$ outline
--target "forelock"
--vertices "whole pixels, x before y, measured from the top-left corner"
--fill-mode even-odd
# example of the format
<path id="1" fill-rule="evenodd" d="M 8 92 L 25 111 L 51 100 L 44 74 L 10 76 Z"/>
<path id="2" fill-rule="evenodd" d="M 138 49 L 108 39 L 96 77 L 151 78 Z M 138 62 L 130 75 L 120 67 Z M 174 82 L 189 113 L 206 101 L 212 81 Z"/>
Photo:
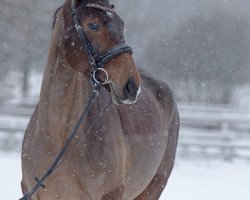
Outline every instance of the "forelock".
<path id="1" fill-rule="evenodd" d="M 111 6 L 109 2 L 109 0 L 91 0 L 93 1 L 89 1 L 89 4 L 96 4 L 104 7 L 111 8 Z"/>

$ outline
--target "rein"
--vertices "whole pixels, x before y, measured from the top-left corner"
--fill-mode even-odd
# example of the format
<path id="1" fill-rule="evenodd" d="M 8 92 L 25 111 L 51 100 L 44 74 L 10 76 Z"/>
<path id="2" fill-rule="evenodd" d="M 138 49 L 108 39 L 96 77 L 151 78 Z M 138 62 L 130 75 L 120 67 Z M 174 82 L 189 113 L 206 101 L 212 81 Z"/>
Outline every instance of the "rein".
<path id="1" fill-rule="evenodd" d="M 74 128 L 66 141 L 63 147 L 50 167 L 46 172 L 42 178 L 40 180 L 36 177 L 33 179 L 35 179 L 37 183 L 33 189 L 29 192 L 24 195 L 20 200 L 29 200 L 30 197 L 41 187 L 46 190 L 44 183 L 51 174 L 63 163 L 66 158 L 62 159 L 63 156 L 69 148 L 72 141 L 75 137 L 80 126 L 86 118 L 87 115 L 90 111 L 92 107 L 95 102 L 101 88 L 101 84 L 98 84 L 95 89 L 95 90 L 92 91 L 91 96 L 85 109 L 83 112 Z M 79 143 L 86 137 L 90 130 L 94 125 L 96 123 L 112 104 L 112 100 L 110 100 L 107 105 L 102 109 L 93 121 L 90 126 L 85 132 L 84 134 L 77 143 L 76 145 L 69 153 L 76 148 Z"/>
<path id="2" fill-rule="evenodd" d="M 109 61 L 121 54 L 126 53 L 132 54 L 133 52 L 131 47 L 124 43 L 119 44 L 111 48 L 109 51 L 102 55 L 96 55 L 93 47 L 86 34 L 82 28 L 80 21 L 78 17 L 78 12 L 84 7 L 88 5 L 92 1 L 82 1 L 81 5 L 77 9 L 76 4 L 76 0 L 71 0 L 71 6 L 72 16 L 74 20 L 76 30 L 78 34 L 82 44 L 85 48 L 87 52 L 88 57 L 88 61 L 91 67 L 91 76 L 94 87 L 95 87 L 91 94 L 90 98 L 85 109 L 80 117 L 78 121 L 65 143 L 61 150 L 49 168 L 44 175 L 40 180 L 36 176 L 35 179 L 37 183 L 33 189 L 25 194 L 20 200 L 29 200 L 32 195 L 41 187 L 46 190 L 44 183 L 60 165 L 64 162 L 67 157 L 63 157 L 69 148 L 79 129 L 81 124 L 83 123 L 95 102 L 100 90 L 102 85 L 107 83 L 108 79 L 108 74 L 103 67 Z M 95 124 L 108 109 L 112 104 L 111 98 L 107 105 L 99 112 L 81 138 L 77 141 L 76 145 L 67 153 L 71 153 L 77 146 L 87 135 L 91 129 Z M 103 71 L 106 75 L 106 80 L 101 83 L 96 75 L 98 71 Z M 91 4 L 87 7 L 91 7 L 101 9 L 101 7 L 96 7 L 96 5 Z"/>

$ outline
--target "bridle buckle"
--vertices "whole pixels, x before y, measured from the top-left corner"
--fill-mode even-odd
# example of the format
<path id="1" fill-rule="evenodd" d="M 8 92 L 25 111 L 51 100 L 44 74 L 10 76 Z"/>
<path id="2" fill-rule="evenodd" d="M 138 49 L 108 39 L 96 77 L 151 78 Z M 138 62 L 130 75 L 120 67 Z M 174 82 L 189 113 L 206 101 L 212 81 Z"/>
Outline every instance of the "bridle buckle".
<path id="1" fill-rule="evenodd" d="M 93 71 L 93 76 L 92 74 L 94 82 L 98 84 L 104 85 L 108 83 L 109 81 L 109 76 L 107 71 L 103 68 L 98 68 L 97 70 Z M 97 72 L 99 72 L 99 71 L 104 73 L 106 77 L 106 79 L 102 82 L 100 82 L 98 77 L 97 76 Z"/>

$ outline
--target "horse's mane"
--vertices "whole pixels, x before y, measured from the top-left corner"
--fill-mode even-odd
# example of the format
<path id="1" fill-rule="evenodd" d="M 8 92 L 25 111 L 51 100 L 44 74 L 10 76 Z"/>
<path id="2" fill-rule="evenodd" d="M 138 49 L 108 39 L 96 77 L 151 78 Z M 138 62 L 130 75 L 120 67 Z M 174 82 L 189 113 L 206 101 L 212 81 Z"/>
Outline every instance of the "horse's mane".
<path id="1" fill-rule="evenodd" d="M 109 0 L 92 0 L 91 3 L 97 4 L 102 6 L 110 8 L 111 4 L 110 6 Z M 61 5 L 59 8 L 57 8 L 53 16 L 53 21 L 52 25 L 53 29 L 54 29 L 56 21 L 57 14 L 62 7 Z"/>
<path id="2" fill-rule="evenodd" d="M 53 29 L 52 27 L 53 31 L 55 26 L 57 15 L 62 6 L 58 7 L 60 8 L 57 8 L 53 16 L 53 21 L 52 25 Z"/>

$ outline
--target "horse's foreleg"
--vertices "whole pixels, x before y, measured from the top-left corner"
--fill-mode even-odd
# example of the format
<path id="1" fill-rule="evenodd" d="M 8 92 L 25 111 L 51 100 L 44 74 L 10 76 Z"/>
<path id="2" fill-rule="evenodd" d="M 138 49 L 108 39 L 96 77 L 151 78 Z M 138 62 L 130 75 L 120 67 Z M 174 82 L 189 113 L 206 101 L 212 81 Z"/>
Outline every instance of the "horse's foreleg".
<path id="1" fill-rule="evenodd" d="M 166 183 L 167 183 L 167 177 L 163 175 L 158 174 L 156 175 L 155 175 L 153 179 L 146 189 L 137 197 L 133 200 L 158 200 L 164 188 Z"/>
<path id="2" fill-rule="evenodd" d="M 21 187 L 23 195 L 24 195 L 28 192 L 28 188 L 22 179 L 21 183 Z M 33 200 L 33 199 L 31 196 L 29 200 Z"/>
<path id="3" fill-rule="evenodd" d="M 176 111 L 169 128 L 169 132 L 167 146 L 163 159 L 153 179 L 144 191 L 137 197 L 133 200 L 158 200 L 167 183 L 168 180 L 173 168 L 175 159 L 177 145 L 179 129 L 179 116 L 177 111 Z"/>
<path id="4" fill-rule="evenodd" d="M 23 195 L 27 192 L 28 192 L 27 189 L 26 184 L 25 186 L 23 179 L 21 182 L 21 187 Z"/>
<path id="5" fill-rule="evenodd" d="M 102 200 L 122 200 L 122 198 L 124 191 L 124 186 L 122 186 L 106 194 L 102 197 Z"/>

